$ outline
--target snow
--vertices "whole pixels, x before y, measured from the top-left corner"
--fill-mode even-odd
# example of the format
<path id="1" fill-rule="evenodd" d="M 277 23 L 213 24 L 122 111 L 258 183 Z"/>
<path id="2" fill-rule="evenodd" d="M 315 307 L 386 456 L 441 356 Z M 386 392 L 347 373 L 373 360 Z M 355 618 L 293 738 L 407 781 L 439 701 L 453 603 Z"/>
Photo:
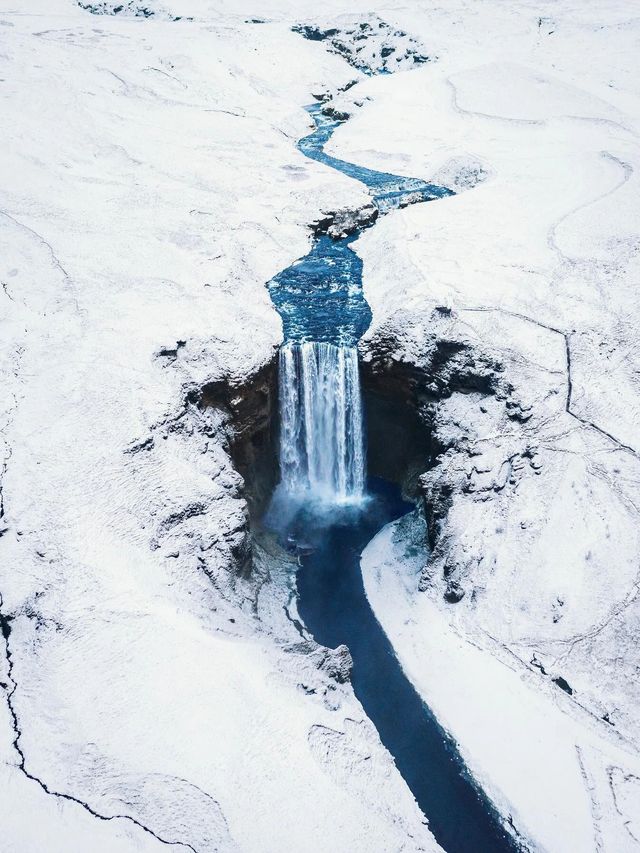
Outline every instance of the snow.
<path id="1" fill-rule="evenodd" d="M 0 677 L 19 723 L 27 771 L 77 802 L 52 796 L 22 772 L 8 702 L 0 703 L 2 848 L 15 851 L 157 850 L 173 844 L 199 851 L 437 850 L 416 804 L 350 689 L 329 677 L 315 644 L 301 637 L 282 609 L 291 596 L 291 577 L 263 560 L 248 580 L 236 571 L 247 528 L 241 480 L 230 462 L 224 416 L 188 402 L 204 384 L 225 381 L 239 388 L 272 360 L 282 329 L 264 284 L 310 247 L 310 224 L 325 212 L 368 202 L 360 184 L 302 156 L 294 144 L 310 128 L 303 104 L 359 80 L 335 100 L 354 116 L 331 138 L 330 153 L 372 168 L 444 182 L 460 194 L 384 216 L 357 241 L 374 322 L 360 349 L 368 360 L 387 342 L 395 359 L 429 370 L 439 341 L 460 343 L 465 375 L 481 373 L 491 390 L 442 397 L 430 413 L 443 454 L 423 479 L 423 495 L 436 506 L 452 491 L 430 559 L 408 560 L 388 527 L 370 547 L 363 564 L 368 596 L 407 673 L 456 741 L 476 778 L 537 850 L 633 850 L 640 835 L 637 657 L 640 476 L 638 350 L 638 25 L 625 2 L 550 3 L 351 4 L 350 15 L 374 14 L 408 34 L 433 61 L 392 75 L 366 77 L 324 46 L 291 32 L 291 25 L 316 22 L 317 4 L 281 0 L 126 4 L 125 15 L 93 14 L 69 0 L 33 0 L 24 10 L 4 2 L 0 10 L 2 126 L 0 241 L 2 492 L 0 587 L 12 668 Z M 466 593 L 456 606 L 444 603 L 445 568 Z M 338 18 L 345 6 L 333 0 L 322 6 L 323 22 Z M 551 678 L 565 678 L 574 692 L 567 696 Z"/>
<path id="2" fill-rule="evenodd" d="M 355 245 L 364 262 L 365 292 L 375 318 L 360 347 L 365 360 L 382 368 L 386 359 L 439 373 L 429 390 L 450 386 L 454 392 L 424 406 L 443 451 L 423 480 L 423 498 L 436 509 L 433 553 L 424 558 L 411 592 L 406 594 L 387 548 L 372 549 L 364 566 L 372 605 L 414 683 L 458 743 L 473 772 L 537 850 L 631 850 L 638 846 L 630 828 L 637 819 L 638 727 L 637 649 L 640 484 L 638 327 L 638 166 L 637 27 L 625 4 L 510 6 L 485 3 L 464 15 L 465 6 L 397 12 L 396 22 L 410 28 L 441 59 L 401 79 L 378 77 L 358 86 L 358 96 L 370 99 L 330 141 L 332 155 L 427 179 L 455 180 L 457 168 L 484 179 L 457 181 L 458 196 L 408 208 L 383 219 Z M 443 595 L 454 583 L 465 595 L 458 604 L 444 604 Z M 441 342 L 459 352 L 442 366 L 437 359 Z M 566 695 L 554 678 L 567 682 L 574 693 Z"/>
<path id="3" fill-rule="evenodd" d="M 637 774 L 640 768 L 637 752 L 630 744 L 606 735 L 590 716 L 572 707 L 572 700 L 534 674 L 524 672 L 516 658 L 487 633 L 470 635 L 463 620 L 451 621 L 450 608 L 417 591 L 425 554 L 408 549 L 396 523 L 386 526 L 368 546 L 361 561 L 367 597 L 392 642 L 405 671 L 432 710 L 457 741 L 462 755 L 476 780 L 498 805 L 503 814 L 511 815 L 519 832 L 534 843 L 534 849 L 555 851 L 634 850 L 625 822 L 636 814 L 632 803 L 617 814 L 607 778 L 615 766 L 617 775 Z"/>
<path id="4" fill-rule="evenodd" d="M 226 14 L 193 3 L 193 21 L 92 14 L 65 0 L 2 8 L 3 187 L 0 218 L 2 334 L 3 507 L 0 572 L 3 617 L 11 617 L 8 645 L 12 667 L 0 680 L 17 718 L 26 770 L 50 789 L 80 802 L 52 796 L 21 772 L 8 705 L 1 703 L 2 801 L 13 813 L 2 823 L 0 847 L 22 852 L 175 849 L 265 851 L 328 849 L 437 850 L 424 819 L 348 685 L 337 685 L 288 621 L 276 617 L 290 592 L 283 584 L 239 577 L 236 557 L 246 537 L 246 505 L 229 458 L 224 419 L 215 410 L 200 410 L 188 401 L 204 384 L 224 380 L 240 386 L 272 359 L 282 331 L 264 282 L 309 249 L 308 223 L 328 209 L 360 204 L 368 198 L 357 184 L 304 158 L 294 145 L 310 126 L 304 109 L 316 87 L 327 89 L 353 79 L 353 68 L 290 31 L 290 22 L 250 26 L 234 9 Z M 100 822 L 81 803 L 99 815 L 131 817 Z"/>
<path id="5" fill-rule="evenodd" d="M 2 804 L 2 830 L 1 839 L 2 849 L 8 853 L 24 853 L 30 851 L 46 850 L 51 853 L 93 850 L 97 853 L 128 853 L 133 850 L 154 853 L 166 849 L 165 845 L 123 820 L 99 821 L 76 804 L 65 802 L 48 795 L 33 782 L 28 780 L 16 766 L 16 758 L 11 738 L 11 724 L 7 709 L 3 707 L 1 713 L 2 744 L 0 750 L 3 766 L 0 775 L 0 796 Z"/>

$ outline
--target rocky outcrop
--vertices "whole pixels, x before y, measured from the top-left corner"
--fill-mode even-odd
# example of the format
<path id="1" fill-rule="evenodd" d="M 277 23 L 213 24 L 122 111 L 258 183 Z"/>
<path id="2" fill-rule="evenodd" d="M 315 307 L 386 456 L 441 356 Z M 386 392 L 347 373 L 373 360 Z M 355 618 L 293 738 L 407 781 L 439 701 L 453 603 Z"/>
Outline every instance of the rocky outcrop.
<path id="1" fill-rule="evenodd" d="M 159 8 L 154 8 L 153 0 L 148 4 L 143 4 L 130 0 L 104 0 L 94 3 L 77 0 L 78 7 L 94 15 L 116 16 L 140 18 L 154 18 L 162 20 L 168 20 L 176 22 L 182 20 L 193 20 L 193 17 L 175 16 Z"/>
<path id="2" fill-rule="evenodd" d="M 299 24 L 293 27 L 294 31 L 301 33 L 306 39 L 325 42 L 329 50 L 340 55 L 352 66 L 365 74 L 382 73 L 391 73 L 413 67 L 433 60 L 418 41 L 402 30 L 393 27 L 374 14 L 364 18 L 344 15 L 332 20 L 331 24 Z"/>
<path id="3" fill-rule="evenodd" d="M 213 476 L 217 488 L 212 495 L 180 507 L 161 519 L 152 543 L 154 548 L 163 546 L 168 556 L 177 558 L 184 549 L 192 550 L 194 542 L 198 543 L 198 558 L 200 566 L 216 585 L 221 586 L 221 572 L 249 579 L 252 571 L 253 557 L 249 520 L 251 514 L 257 517 L 263 512 L 277 479 L 277 455 L 275 447 L 275 421 L 277 390 L 276 362 L 272 359 L 251 375 L 238 379 L 229 377 L 208 382 L 200 388 L 194 388 L 187 393 L 183 412 L 158 427 L 163 439 L 169 434 L 180 434 L 196 444 L 200 439 L 202 452 L 208 454 L 216 444 L 225 449 L 229 456 L 229 464 L 225 464 L 223 471 L 216 470 Z M 221 492 L 236 502 L 234 510 L 217 519 L 217 525 L 203 524 L 203 518 L 212 516 L 211 497 L 215 503 L 220 499 Z M 223 459 L 219 456 L 214 465 Z"/>
<path id="4" fill-rule="evenodd" d="M 365 381 L 378 392 L 412 407 L 430 441 L 430 452 L 414 489 L 426 518 L 431 551 L 419 576 L 418 588 L 461 610 L 457 618 L 506 645 L 527 669 L 535 655 L 536 671 L 553 673 L 554 686 L 592 716 L 630 737 L 636 737 L 637 723 L 625 708 L 635 695 L 627 650 L 638 635 L 637 598 L 637 499 L 640 471 L 635 453 L 574 416 L 570 406 L 571 368 L 566 339 L 554 329 L 521 316 L 434 307 L 421 319 L 400 308 L 373 326 L 361 344 Z M 618 555 L 613 576 L 610 565 L 612 547 Z"/>
<path id="5" fill-rule="evenodd" d="M 423 472 L 418 477 L 412 494 L 420 495 L 427 523 L 432 555 L 421 582 L 422 587 L 433 583 L 437 566 L 441 573 L 443 597 L 451 603 L 458 603 L 464 596 L 468 565 L 452 554 L 452 543 L 445 531 L 451 507 L 465 495 L 477 502 L 485 502 L 493 496 L 516 489 L 524 476 L 538 476 L 544 463 L 529 423 L 534 414 L 536 401 L 546 396 L 548 390 L 524 379 L 520 365 L 515 371 L 509 347 L 491 346 L 474 339 L 462 317 L 444 306 L 435 306 L 429 318 L 421 321 L 400 309 L 365 338 L 361 345 L 364 383 L 373 393 L 392 401 L 396 411 L 406 410 L 414 413 L 427 439 L 428 454 L 423 454 Z M 489 431 L 496 435 L 494 443 L 487 443 L 479 437 Z"/>
<path id="6" fill-rule="evenodd" d="M 342 239 L 372 225 L 378 217 L 379 213 L 377 206 L 372 203 L 354 209 L 346 208 L 325 214 L 321 219 L 315 221 L 311 226 L 313 233 L 317 236 L 326 234 L 335 240 Z"/>
<path id="7" fill-rule="evenodd" d="M 78 0 L 78 6 L 82 9 L 96 15 L 120 15 L 145 18 L 153 17 L 156 13 L 154 9 L 135 3 L 134 0 L 126 0 L 126 2 L 110 2 L 84 3 Z"/>
<path id="8" fill-rule="evenodd" d="M 322 109 L 323 114 L 338 121 L 345 121 L 350 118 L 351 112 L 346 109 L 341 108 L 330 101 Z"/>
<path id="9" fill-rule="evenodd" d="M 277 367 L 275 358 L 259 369 L 256 374 L 239 384 L 223 381 L 208 383 L 203 387 L 198 399 L 198 406 L 220 408 L 228 414 L 227 430 L 230 453 L 235 467 L 244 479 L 243 493 L 247 500 L 251 511 L 258 515 L 264 510 L 277 478 L 277 453 L 275 444 L 277 428 Z"/>
<path id="10" fill-rule="evenodd" d="M 330 649 L 320 646 L 313 650 L 312 658 L 318 669 L 339 684 L 344 684 L 350 680 L 353 663 L 350 651 L 346 645 L 342 644 L 334 649 Z"/>

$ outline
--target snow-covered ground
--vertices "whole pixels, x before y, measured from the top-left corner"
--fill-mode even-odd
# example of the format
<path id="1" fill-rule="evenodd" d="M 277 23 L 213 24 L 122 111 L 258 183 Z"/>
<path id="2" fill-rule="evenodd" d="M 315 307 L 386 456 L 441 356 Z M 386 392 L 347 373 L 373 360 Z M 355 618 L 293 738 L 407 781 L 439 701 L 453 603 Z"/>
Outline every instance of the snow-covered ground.
<path id="1" fill-rule="evenodd" d="M 639 23 L 625 3 L 462 6 L 398 12 L 398 22 L 423 39 L 440 60 L 402 78 L 374 78 L 354 91 L 371 100 L 331 139 L 330 153 L 356 162 L 444 182 L 466 191 L 438 203 L 412 207 L 382 220 L 357 243 L 374 320 L 362 346 L 364 357 L 384 371 L 386 359 L 419 366 L 436 380 L 416 393 L 441 449 L 435 468 L 423 477 L 423 494 L 433 513 L 434 550 L 407 591 L 385 536 L 367 554 L 365 569 L 372 604 L 411 678 L 458 742 L 471 767 L 524 833 L 544 850 L 633 850 L 640 846 L 638 641 L 640 637 L 638 602 L 640 555 L 640 405 L 638 189 L 640 110 L 637 94 Z"/>
<path id="2" fill-rule="evenodd" d="M 0 606 L 8 654 L 0 668 L 1 849 L 18 853 L 159 850 L 171 844 L 204 851 L 414 851 L 437 849 L 408 790 L 351 690 L 331 676 L 339 662 L 303 640 L 283 612 L 290 582 L 259 559 L 251 578 L 237 573 L 246 542 L 246 508 L 220 413 L 193 406 L 194 393 L 212 381 L 241 386 L 271 360 L 282 331 L 263 284 L 306 251 L 319 212 L 366 201 L 361 185 L 301 156 L 294 144 L 310 125 L 302 107 L 316 95 L 361 81 L 340 96 L 354 115 L 332 138 L 330 152 L 366 166 L 438 180 L 464 193 L 390 214 L 357 241 L 374 320 L 362 353 L 374 361 L 382 350 L 428 371 L 437 363 L 444 389 L 482 375 L 481 391 L 443 396 L 428 412 L 444 454 L 422 483 L 440 529 L 431 560 L 407 563 L 387 528 L 363 562 L 369 597 L 408 674 L 456 739 L 474 774 L 541 851 L 633 850 L 640 835 L 637 666 L 640 479 L 638 328 L 638 21 L 627 2 L 549 3 L 349 3 L 349 16 L 374 12 L 433 60 L 397 74 L 368 78 L 338 55 L 290 30 L 293 24 L 316 24 L 317 4 L 284 0 L 123 4 L 119 14 L 95 14 L 70 0 L 0 1 L 2 134 L 0 232 L 3 512 L 0 521 Z M 332 0 L 322 7 L 322 27 L 348 10 Z M 445 342 L 458 353 L 451 365 L 435 358 Z M 465 595 L 457 605 L 442 600 L 452 584 Z M 95 2 L 94 12 L 113 11 L 119 4 Z M 568 696 L 551 678 L 564 678 L 574 692 Z"/>
<path id="3" fill-rule="evenodd" d="M 0 590 L 10 656 L 0 675 L 4 700 L 0 712 L 2 751 L 0 849 L 17 853 L 158 850 L 170 843 L 199 851 L 366 850 L 437 849 L 408 790 L 348 686 L 336 683 L 324 657 L 305 644 L 282 613 L 282 591 L 269 584 L 260 594 L 275 601 L 256 613 L 257 590 L 266 577 L 239 578 L 236 561 L 246 535 L 246 511 L 218 415 L 187 403 L 190 393 L 215 380 L 239 384 L 271 359 L 282 332 L 264 282 L 308 249 L 308 223 L 324 209 L 361 201 L 360 186 L 304 158 L 294 147 L 310 123 L 303 109 L 313 91 L 352 80 L 353 68 L 290 31 L 291 21 L 270 25 L 244 24 L 245 14 L 192 5 L 193 21 L 91 14 L 69 0 L 22 4 L 1 4 L 2 115 L 1 204 L 3 503 Z M 22 753 L 26 771 L 50 790 L 77 800 L 55 798 L 18 769 Z"/>
<path id="4" fill-rule="evenodd" d="M 387 635 L 392 639 L 404 670 L 441 722 L 456 739 L 469 769 L 504 814 L 510 815 L 521 834 L 532 840 L 536 851 L 633 851 L 638 820 L 640 761 L 634 744 L 614 736 L 554 685 L 544 682 L 537 672 L 525 669 L 507 645 L 468 627 L 463 615 L 452 618 L 451 605 L 418 591 L 424 560 L 424 526 L 408 520 L 385 527 L 364 551 L 362 567 L 368 597 Z"/>

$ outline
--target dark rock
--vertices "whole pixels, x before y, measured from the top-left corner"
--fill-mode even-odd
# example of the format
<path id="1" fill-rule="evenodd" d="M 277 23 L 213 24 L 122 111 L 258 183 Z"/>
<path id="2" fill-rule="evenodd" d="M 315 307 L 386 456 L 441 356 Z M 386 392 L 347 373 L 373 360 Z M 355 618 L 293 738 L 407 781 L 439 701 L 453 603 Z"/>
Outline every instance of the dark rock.
<path id="1" fill-rule="evenodd" d="M 128 454 L 133 454 L 137 453 L 141 451 L 148 451 L 154 448 L 154 436 L 150 436 L 145 439 L 137 442 L 132 443 L 124 452 Z"/>
<path id="2" fill-rule="evenodd" d="M 346 645 L 342 644 L 335 649 L 326 649 L 320 662 L 318 668 L 332 679 L 341 684 L 349 682 L 353 666 L 353 662 L 350 651 Z"/>
<path id="3" fill-rule="evenodd" d="M 569 695 L 573 695 L 573 690 L 570 686 L 568 682 L 561 676 L 557 676 L 552 679 L 553 682 L 565 692 Z"/>
<path id="4" fill-rule="evenodd" d="M 403 209 L 411 205 L 423 202 L 425 199 L 425 193 L 422 191 L 416 191 L 414 192 L 407 193 L 402 196 L 397 205 L 398 209 Z"/>
<path id="5" fill-rule="evenodd" d="M 511 398 L 506 401 L 505 406 L 507 416 L 512 419 L 523 423 L 530 419 L 532 412 L 532 406 Z"/>
<path id="6" fill-rule="evenodd" d="M 539 669 L 542 675 L 547 675 L 545 668 L 541 662 L 537 658 L 535 654 L 534 654 L 530 662 L 532 666 L 533 666 Z"/>
<path id="7" fill-rule="evenodd" d="M 244 479 L 243 495 L 247 500 L 251 514 L 258 518 L 265 508 L 278 476 L 277 463 L 275 416 L 277 409 L 277 365 L 275 357 L 251 377 L 244 380 L 240 386 L 225 380 L 208 383 L 187 402 L 194 403 L 201 409 L 213 407 L 227 412 L 230 420 L 229 448 L 235 468 Z"/>
<path id="8" fill-rule="evenodd" d="M 351 65 L 366 74 L 383 73 L 390 73 L 404 66 L 429 61 L 418 42 L 402 30 L 395 30 L 388 24 L 375 16 L 370 16 L 370 21 L 347 22 L 339 29 L 333 27 L 324 29 L 319 26 L 298 24 L 292 27 L 293 31 L 300 33 L 307 39 L 326 42 L 328 50 L 340 55 Z"/>
<path id="9" fill-rule="evenodd" d="M 177 356 L 179 350 L 186 346 L 186 340 L 178 340 L 175 347 L 162 347 L 157 353 L 157 357 L 165 357 L 175 359 Z"/>
<path id="10" fill-rule="evenodd" d="M 341 110 L 329 104 L 322 108 L 322 113 L 327 116 L 336 120 L 337 121 L 345 121 L 350 118 L 350 113 L 344 110 Z"/>
<path id="11" fill-rule="evenodd" d="M 318 27 L 310 25 L 296 25 L 292 27 L 293 31 L 301 34 L 310 41 L 322 41 L 330 38 L 338 34 L 340 31 L 334 28 L 330 28 L 323 30 Z"/>
<path id="12" fill-rule="evenodd" d="M 360 208 L 354 209 L 344 209 L 328 213 L 321 219 L 311 224 L 311 228 L 316 236 L 326 234 L 335 240 L 342 239 L 372 225 L 378 217 L 379 211 L 375 204 L 367 204 Z"/>
<path id="13" fill-rule="evenodd" d="M 122 4 L 115 4 L 106 0 L 96 3 L 84 3 L 78 0 L 77 5 L 82 9 L 96 15 L 117 15 L 123 13 L 136 17 L 140 17 L 149 18 L 155 15 L 154 11 L 144 6 L 138 5 L 132 0 Z"/>
<path id="14" fill-rule="evenodd" d="M 449 581 L 444 596 L 445 600 L 449 603 L 457 603 L 463 599 L 465 592 L 457 581 Z"/>
<path id="15" fill-rule="evenodd" d="M 135 0 L 128 0 L 122 3 L 115 3 L 109 0 L 105 0 L 93 3 L 77 0 L 78 7 L 94 15 L 101 15 L 114 16 L 121 15 L 130 17 L 147 18 L 158 17 L 175 22 L 183 20 L 192 21 L 194 17 L 176 16 L 169 15 L 165 12 L 158 12 L 146 6 L 136 3 Z"/>

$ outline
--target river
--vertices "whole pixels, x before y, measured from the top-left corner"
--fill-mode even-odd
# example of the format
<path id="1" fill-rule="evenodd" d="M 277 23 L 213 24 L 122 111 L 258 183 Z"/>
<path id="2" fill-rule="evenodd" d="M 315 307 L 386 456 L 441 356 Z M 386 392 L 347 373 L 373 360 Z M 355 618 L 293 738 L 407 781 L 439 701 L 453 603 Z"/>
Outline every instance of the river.
<path id="1" fill-rule="evenodd" d="M 422 810 L 437 841 L 449 853 L 505 853 L 519 849 L 486 796 L 471 779 L 457 750 L 405 675 L 366 598 L 360 568 L 360 554 L 381 527 L 414 508 L 402 500 L 398 485 L 365 477 L 366 427 L 357 372 L 357 342 L 370 323 L 371 313 L 362 290 L 362 260 L 351 250 L 358 233 L 336 240 L 324 234 L 316 238 L 309 253 L 276 276 L 269 284 L 270 294 L 282 318 L 285 338 L 280 357 L 280 481 L 265 520 L 287 547 L 297 551 L 302 565 L 296 576 L 299 614 L 316 641 L 331 648 L 346 643 L 353 658 L 352 687 Z M 423 181 L 367 169 L 327 155 L 323 147 L 341 122 L 324 115 L 319 104 L 307 108 L 316 128 L 297 144 L 306 156 L 365 183 L 381 216 L 398 207 L 448 196 L 452 191 Z"/>

